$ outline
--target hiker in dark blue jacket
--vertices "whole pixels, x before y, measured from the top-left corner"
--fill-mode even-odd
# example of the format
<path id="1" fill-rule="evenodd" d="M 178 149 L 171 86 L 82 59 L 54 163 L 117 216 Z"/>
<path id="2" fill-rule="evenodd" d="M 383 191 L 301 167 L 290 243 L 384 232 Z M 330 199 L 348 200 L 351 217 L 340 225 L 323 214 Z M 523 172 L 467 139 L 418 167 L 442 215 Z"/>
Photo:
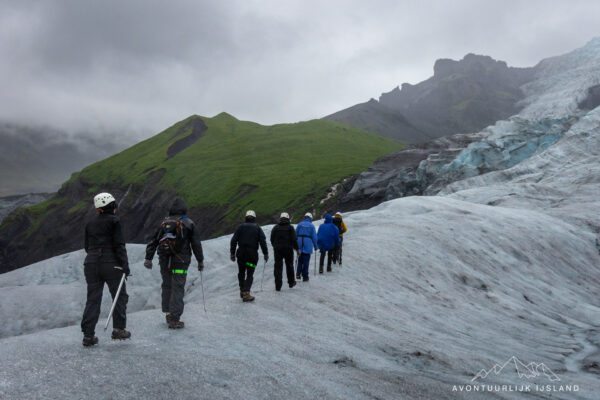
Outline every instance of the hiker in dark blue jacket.
<path id="1" fill-rule="evenodd" d="M 320 256 L 319 273 L 323 273 L 323 268 L 325 253 L 327 253 L 327 271 L 331 272 L 332 257 L 337 250 L 337 246 L 340 244 L 339 229 L 332 223 L 333 219 L 330 214 L 326 214 L 324 223 L 319 227 L 317 244 L 321 253 Z"/>
<path id="2" fill-rule="evenodd" d="M 316 230 L 311 221 L 312 219 L 312 214 L 307 212 L 304 217 L 304 220 L 297 225 L 296 232 L 300 252 L 297 269 L 296 279 L 300 279 L 300 275 L 302 275 L 302 281 L 309 281 L 309 267 L 310 259 L 314 248 L 315 252 L 317 248 L 317 237 Z"/>

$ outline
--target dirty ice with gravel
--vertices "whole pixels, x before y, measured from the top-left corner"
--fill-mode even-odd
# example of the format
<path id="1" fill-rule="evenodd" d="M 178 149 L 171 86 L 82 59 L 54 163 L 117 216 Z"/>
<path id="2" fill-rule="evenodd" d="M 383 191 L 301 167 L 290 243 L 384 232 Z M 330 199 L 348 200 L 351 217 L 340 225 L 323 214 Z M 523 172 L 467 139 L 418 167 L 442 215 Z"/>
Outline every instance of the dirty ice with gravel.
<path id="1" fill-rule="evenodd" d="M 311 276 L 311 281 L 277 293 L 274 289 L 272 260 L 267 263 L 262 284 L 263 262 L 256 272 L 253 289 L 257 301 L 245 304 L 239 298 L 235 266 L 228 258 L 229 236 L 203 242 L 207 266 L 202 278 L 206 309 L 204 313 L 201 280 L 193 262 L 188 279 L 183 331 L 168 331 L 159 306 L 160 277 L 156 266 L 151 272 L 143 267 L 144 245 L 127 245 L 133 275 L 127 283 L 130 296 L 128 322 L 133 339 L 114 343 L 98 324 L 99 346 L 82 348 L 79 324 L 85 298 L 82 250 L 56 257 L 0 276 L 0 399 L 74 398 L 288 399 L 363 399 L 530 398 L 597 399 L 600 388 L 600 256 L 596 241 L 600 228 L 600 108 L 586 111 L 576 108 L 589 87 L 600 83 L 600 39 L 571 53 L 545 61 L 537 80 L 525 88 L 528 98 L 518 121 L 548 118 L 572 118 L 557 142 L 509 168 L 456 182 L 436 196 L 403 198 L 389 201 L 374 208 L 344 215 L 349 230 L 344 241 L 344 264 L 321 276 Z M 102 310 L 104 319 L 111 303 L 106 298 Z"/>

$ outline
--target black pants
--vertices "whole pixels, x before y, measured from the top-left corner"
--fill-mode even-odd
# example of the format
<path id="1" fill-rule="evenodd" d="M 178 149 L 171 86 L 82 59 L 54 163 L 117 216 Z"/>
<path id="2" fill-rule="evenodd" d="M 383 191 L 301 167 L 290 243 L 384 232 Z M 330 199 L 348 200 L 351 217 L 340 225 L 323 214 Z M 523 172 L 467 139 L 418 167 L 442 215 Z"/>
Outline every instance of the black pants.
<path id="1" fill-rule="evenodd" d="M 250 291 L 253 281 L 253 275 L 255 271 L 256 267 L 256 261 L 253 262 L 248 260 L 244 257 L 237 257 L 238 269 L 238 276 L 239 286 L 241 291 Z"/>
<path id="2" fill-rule="evenodd" d="M 340 244 L 336 247 L 336 251 L 334 255 L 333 262 L 336 263 L 336 262 L 341 265 L 342 263 L 342 251 L 343 237 L 340 237 Z"/>
<path id="3" fill-rule="evenodd" d="M 96 264 L 86 264 L 84 267 L 84 272 L 87 284 L 87 299 L 81 323 L 81 329 L 85 336 L 93 336 L 95 332 L 95 328 L 99 318 L 100 314 L 104 283 L 106 283 L 113 299 L 117 292 L 123 273 L 119 270 L 114 269 L 115 263 L 100 263 Z M 126 290 L 126 284 L 124 283 L 113 313 L 113 329 L 126 329 L 126 312 L 128 297 Z"/>
<path id="4" fill-rule="evenodd" d="M 329 270 L 331 269 L 332 261 L 332 256 L 333 258 L 335 251 L 336 253 L 336 249 L 335 248 L 325 252 L 321 252 L 320 255 L 320 262 L 319 267 L 320 271 L 322 271 L 324 262 L 325 254 L 327 254 L 327 269 Z"/>
<path id="5" fill-rule="evenodd" d="M 295 281 L 293 262 L 293 248 L 287 249 L 274 249 L 274 268 L 275 286 L 277 290 L 281 289 L 282 285 L 282 278 L 283 262 L 285 259 L 286 269 L 286 274 L 288 285 L 292 285 Z"/>
<path id="6" fill-rule="evenodd" d="M 159 260 L 161 270 L 162 282 L 161 291 L 162 311 L 169 314 L 168 320 L 179 321 L 184 309 L 184 303 L 185 285 L 187 276 L 187 272 L 189 264 L 185 264 L 175 261 L 176 257 L 161 257 Z"/>

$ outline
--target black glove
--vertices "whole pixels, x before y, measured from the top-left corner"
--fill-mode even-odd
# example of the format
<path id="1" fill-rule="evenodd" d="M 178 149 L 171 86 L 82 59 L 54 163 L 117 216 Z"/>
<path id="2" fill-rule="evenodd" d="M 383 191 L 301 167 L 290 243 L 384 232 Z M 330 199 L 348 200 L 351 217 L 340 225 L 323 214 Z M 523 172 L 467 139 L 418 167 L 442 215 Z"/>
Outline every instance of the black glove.
<path id="1" fill-rule="evenodd" d="M 129 277 L 131 275 L 130 271 L 129 266 L 122 267 L 118 266 L 114 266 L 114 270 L 115 269 L 122 272 L 127 277 Z"/>
<path id="2" fill-rule="evenodd" d="M 236 261 L 236 257 L 235 254 L 231 254 L 230 259 L 232 259 L 230 260 L 234 262 Z"/>
<path id="3" fill-rule="evenodd" d="M 203 271 L 204 267 L 204 263 L 202 262 L 198 262 L 198 271 Z"/>
<path id="4" fill-rule="evenodd" d="M 148 269 L 152 269 L 152 260 L 146 259 L 144 262 L 144 267 L 146 267 Z"/>
<path id="5" fill-rule="evenodd" d="M 268 254 L 264 254 L 264 258 L 265 262 L 268 262 L 269 256 Z"/>

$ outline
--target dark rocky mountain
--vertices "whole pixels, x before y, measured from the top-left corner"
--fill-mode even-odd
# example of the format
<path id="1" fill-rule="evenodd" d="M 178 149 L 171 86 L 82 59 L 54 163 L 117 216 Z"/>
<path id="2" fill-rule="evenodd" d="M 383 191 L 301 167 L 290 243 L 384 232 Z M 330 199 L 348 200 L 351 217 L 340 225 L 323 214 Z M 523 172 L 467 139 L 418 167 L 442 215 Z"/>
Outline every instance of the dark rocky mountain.
<path id="1" fill-rule="evenodd" d="M 114 135 L 99 138 L 84 134 L 70 135 L 63 131 L 51 128 L 27 126 L 7 123 L 0 123 L 0 140 L 2 147 L 0 154 L 0 196 L 8 196 L 36 192 L 49 192 L 58 190 L 62 182 L 68 179 L 72 173 L 93 162 L 97 161 L 115 153 L 127 147 L 130 142 L 127 138 Z"/>
<path id="2" fill-rule="evenodd" d="M 502 61 L 497 61 L 488 56 L 469 54 L 459 61 L 440 59 L 434 64 L 434 76 L 416 85 L 405 83 L 389 92 L 382 94 L 379 99 L 356 105 L 325 117 L 330 120 L 365 129 L 396 140 L 408 143 L 421 143 L 440 137 L 455 134 L 477 132 L 499 120 L 505 119 L 519 112 L 521 108 L 519 101 L 523 99 L 524 95 L 520 87 L 534 78 L 535 68 L 512 68 Z"/>

